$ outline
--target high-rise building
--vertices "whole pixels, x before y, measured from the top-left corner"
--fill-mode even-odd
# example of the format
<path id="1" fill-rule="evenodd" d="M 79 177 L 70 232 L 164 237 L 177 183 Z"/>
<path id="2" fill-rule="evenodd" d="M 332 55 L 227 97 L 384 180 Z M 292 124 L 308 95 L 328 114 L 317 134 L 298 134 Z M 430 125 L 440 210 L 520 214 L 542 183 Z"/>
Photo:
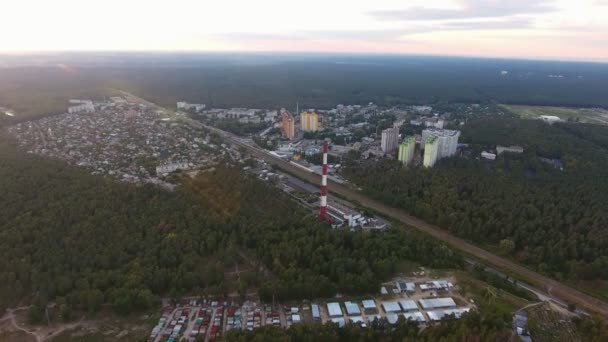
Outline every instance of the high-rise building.
<path id="1" fill-rule="evenodd" d="M 436 136 L 430 136 L 426 141 L 425 146 L 423 164 L 424 167 L 433 167 L 438 159 L 439 143 L 439 138 Z"/>
<path id="2" fill-rule="evenodd" d="M 384 153 L 390 153 L 397 149 L 398 144 L 399 128 L 388 128 L 382 131 L 381 144 L 381 148 Z"/>
<path id="3" fill-rule="evenodd" d="M 317 113 L 310 111 L 312 112 L 304 112 L 300 113 L 300 122 L 301 130 L 307 132 L 313 132 L 318 131 L 319 127 L 318 129 L 319 116 Z"/>
<path id="4" fill-rule="evenodd" d="M 398 156 L 398 160 L 405 165 L 409 165 L 412 161 L 414 156 L 416 142 L 414 137 L 409 136 L 404 138 L 403 142 L 399 145 Z"/>
<path id="5" fill-rule="evenodd" d="M 457 151 L 458 141 L 460 135 L 460 131 L 455 130 L 435 129 L 426 129 L 422 131 L 422 144 L 425 145 L 427 140 L 431 136 L 436 136 L 439 141 L 439 149 L 437 159 L 448 157 L 455 155 Z"/>
<path id="6" fill-rule="evenodd" d="M 282 134 L 284 138 L 290 139 L 290 140 L 294 138 L 295 134 L 295 120 L 293 116 L 286 109 L 282 108 L 281 110 L 282 122 Z"/>

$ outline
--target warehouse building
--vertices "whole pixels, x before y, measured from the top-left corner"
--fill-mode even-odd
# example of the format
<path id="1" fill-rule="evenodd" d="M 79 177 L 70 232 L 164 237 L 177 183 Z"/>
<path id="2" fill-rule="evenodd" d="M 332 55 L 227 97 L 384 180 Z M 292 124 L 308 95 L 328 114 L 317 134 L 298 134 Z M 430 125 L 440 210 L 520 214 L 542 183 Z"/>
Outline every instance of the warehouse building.
<path id="1" fill-rule="evenodd" d="M 396 312 L 400 312 L 401 311 L 401 307 L 400 307 L 398 302 L 394 301 L 389 301 L 391 302 L 383 302 L 382 305 L 383 308 L 386 313 Z"/>
<path id="2" fill-rule="evenodd" d="M 311 306 L 312 316 L 314 321 L 319 321 L 321 320 L 320 309 L 318 305 L 316 304 L 312 304 Z"/>
<path id="3" fill-rule="evenodd" d="M 454 315 L 454 317 L 458 319 L 459 318 L 465 313 L 470 311 L 470 308 L 456 308 L 454 309 L 440 310 L 428 311 L 427 314 L 430 320 L 434 321 L 438 321 L 443 319 L 446 316 L 450 315 Z"/>
<path id="4" fill-rule="evenodd" d="M 404 312 L 418 310 L 418 306 L 417 306 L 415 301 L 413 300 L 401 300 L 399 303 Z"/>
<path id="5" fill-rule="evenodd" d="M 367 300 L 363 300 L 362 303 L 364 310 L 365 314 L 375 314 L 378 312 L 377 307 L 374 301 L 375 300 L 369 299 Z"/>
<path id="6" fill-rule="evenodd" d="M 333 303 L 328 303 L 327 306 L 328 313 L 330 317 L 342 317 L 343 315 L 343 313 L 340 307 L 339 303 L 335 302 L 331 302 Z"/>
<path id="7" fill-rule="evenodd" d="M 357 316 L 361 315 L 361 312 L 357 304 L 357 303 L 352 302 L 348 301 L 344 303 L 348 317 L 349 316 Z"/>
<path id="8" fill-rule="evenodd" d="M 418 323 L 422 323 L 426 322 L 426 318 L 424 316 L 422 312 L 418 311 L 414 311 L 410 312 L 404 313 L 404 316 L 406 320 L 410 320 L 414 321 Z"/>
<path id="9" fill-rule="evenodd" d="M 416 288 L 415 283 L 411 282 L 397 281 L 396 284 L 401 293 L 410 292 L 415 292 L 416 290 Z"/>
<path id="10" fill-rule="evenodd" d="M 442 298 L 420 299 L 419 302 L 423 309 L 428 310 L 430 310 L 438 308 L 443 308 L 454 307 L 457 305 L 456 304 L 452 298 L 448 297 L 447 297 Z"/>
<path id="11" fill-rule="evenodd" d="M 332 318 L 331 321 L 332 323 L 337 324 L 340 328 L 344 327 L 346 323 L 344 318 Z"/>

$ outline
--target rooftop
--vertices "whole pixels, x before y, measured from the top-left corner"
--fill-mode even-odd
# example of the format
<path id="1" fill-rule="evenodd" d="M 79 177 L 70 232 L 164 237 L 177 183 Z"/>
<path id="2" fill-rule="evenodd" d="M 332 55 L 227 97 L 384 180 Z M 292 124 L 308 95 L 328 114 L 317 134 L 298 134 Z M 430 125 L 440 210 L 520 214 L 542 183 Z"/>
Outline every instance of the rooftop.
<path id="1" fill-rule="evenodd" d="M 427 314 L 431 320 L 436 321 L 440 320 L 444 318 L 444 316 L 451 315 L 453 314 L 456 318 L 460 318 L 462 314 L 463 314 L 470 311 L 470 308 L 456 308 L 454 309 L 427 311 Z"/>
<path id="2" fill-rule="evenodd" d="M 348 301 L 344 303 L 347 313 L 349 316 L 354 315 L 360 315 L 361 313 L 361 312 L 357 304 L 353 302 Z"/>
<path id="3" fill-rule="evenodd" d="M 344 327 L 345 325 L 345 319 L 343 318 L 332 318 L 331 321 L 336 324 L 340 327 Z"/>
<path id="4" fill-rule="evenodd" d="M 411 312 L 404 313 L 405 320 L 412 320 L 418 322 L 425 322 L 426 320 L 422 312 L 418 311 L 415 311 Z"/>
<path id="5" fill-rule="evenodd" d="M 374 301 L 375 300 L 369 299 L 367 300 L 363 300 L 362 303 L 364 309 L 376 309 L 377 307 Z"/>
<path id="6" fill-rule="evenodd" d="M 430 309 L 446 307 L 451 307 L 456 306 L 456 304 L 453 299 L 449 297 L 448 297 L 443 298 L 419 299 L 419 301 L 423 309 Z"/>
<path id="7" fill-rule="evenodd" d="M 341 309 L 339 303 L 335 302 L 331 302 L 333 303 L 327 303 L 327 307 L 330 318 L 331 317 L 343 316 L 342 310 Z"/>
<path id="8" fill-rule="evenodd" d="M 399 312 L 401 311 L 401 307 L 399 306 L 398 302 L 394 301 L 389 301 L 391 302 L 383 302 L 382 305 L 384 309 L 387 313 L 390 312 Z"/>
<path id="9" fill-rule="evenodd" d="M 418 310 L 418 306 L 416 304 L 414 300 L 401 300 L 399 303 L 404 311 Z"/>
<path id="10" fill-rule="evenodd" d="M 387 321 L 391 324 L 396 324 L 398 320 L 398 315 L 394 313 L 387 313 L 386 317 Z"/>
<path id="11" fill-rule="evenodd" d="M 316 304 L 312 304 L 311 306 L 312 314 L 313 318 L 317 318 L 320 317 L 320 313 L 319 306 Z"/>

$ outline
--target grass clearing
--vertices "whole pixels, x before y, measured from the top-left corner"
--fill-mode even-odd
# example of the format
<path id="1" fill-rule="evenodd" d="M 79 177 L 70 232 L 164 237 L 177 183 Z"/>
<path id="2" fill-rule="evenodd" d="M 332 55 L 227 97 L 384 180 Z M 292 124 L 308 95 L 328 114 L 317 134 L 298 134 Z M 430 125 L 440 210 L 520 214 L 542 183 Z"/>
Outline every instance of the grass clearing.
<path id="1" fill-rule="evenodd" d="M 523 307 L 531 303 L 530 301 L 523 299 L 475 278 L 469 273 L 465 271 L 459 271 L 454 274 L 460 287 L 461 295 L 467 298 L 473 299 L 475 303 L 480 304 L 484 303 L 488 304 L 490 303 L 498 307 L 504 312 L 514 312 Z"/>
<path id="2" fill-rule="evenodd" d="M 608 110 L 597 108 L 572 108 L 562 107 L 540 106 L 505 105 L 502 106 L 525 119 L 536 119 L 543 115 L 557 116 L 566 121 L 571 120 L 576 122 L 577 118 L 580 122 L 598 124 L 608 124 Z"/>

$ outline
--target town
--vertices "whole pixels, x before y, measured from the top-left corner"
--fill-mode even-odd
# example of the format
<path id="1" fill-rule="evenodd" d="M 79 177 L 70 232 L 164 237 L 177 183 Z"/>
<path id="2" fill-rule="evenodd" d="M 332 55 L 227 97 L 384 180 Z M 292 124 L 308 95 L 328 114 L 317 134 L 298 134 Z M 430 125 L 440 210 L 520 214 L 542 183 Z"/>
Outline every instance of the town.
<path id="1" fill-rule="evenodd" d="M 71 100 L 72 104 L 67 113 L 14 125 L 9 130 L 18 140 L 20 146 L 27 152 L 60 159 L 91 170 L 91 174 L 109 175 L 126 182 L 139 183 L 144 182 L 156 184 L 170 188 L 174 185 L 161 180 L 172 172 L 212 166 L 216 163 L 223 148 L 218 143 L 214 144 L 210 136 L 204 132 L 177 121 L 165 113 L 143 105 L 129 102 L 120 97 L 114 97 L 107 101 L 94 103 L 88 100 Z"/>
<path id="2" fill-rule="evenodd" d="M 437 160 L 457 154 L 459 131 L 443 129 L 450 114 L 432 114 L 432 106 L 412 106 L 409 111 L 392 108 L 383 110 L 371 103 L 366 106 L 352 105 L 339 105 L 334 109 L 326 111 L 303 110 L 297 120 L 287 109 L 267 110 L 242 108 L 222 109 L 208 109 L 205 104 L 176 103 L 177 111 L 167 110 L 133 98 L 115 96 L 103 101 L 72 99 L 67 113 L 12 125 L 8 131 L 15 136 L 20 146 L 27 152 L 60 159 L 89 170 L 92 174 L 107 175 L 126 182 L 156 184 L 172 191 L 176 185 L 175 171 L 187 171 L 194 175 L 200 170 L 209 169 L 221 161 L 240 165 L 245 172 L 274 183 L 300 204 L 314 212 L 323 206 L 332 228 L 346 227 L 352 229 L 385 229 L 391 226 L 387 220 L 364 212 L 354 204 L 338 198 L 320 199 L 320 189 L 272 167 L 262 160 L 257 160 L 207 128 L 207 124 L 235 132 L 245 144 L 262 147 L 272 155 L 286 160 L 305 171 L 321 175 L 323 170 L 322 160 L 327 162 L 326 177 L 336 183 L 344 183 L 340 162 L 346 156 L 355 154 L 360 158 L 397 158 L 405 165 L 421 164 L 431 168 Z M 404 135 L 399 133 L 407 118 L 411 118 L 409 127 L 421 127 L 421 134 Z M 323 156 L 323 146 L 327 142 L 327 155 Z"/>

